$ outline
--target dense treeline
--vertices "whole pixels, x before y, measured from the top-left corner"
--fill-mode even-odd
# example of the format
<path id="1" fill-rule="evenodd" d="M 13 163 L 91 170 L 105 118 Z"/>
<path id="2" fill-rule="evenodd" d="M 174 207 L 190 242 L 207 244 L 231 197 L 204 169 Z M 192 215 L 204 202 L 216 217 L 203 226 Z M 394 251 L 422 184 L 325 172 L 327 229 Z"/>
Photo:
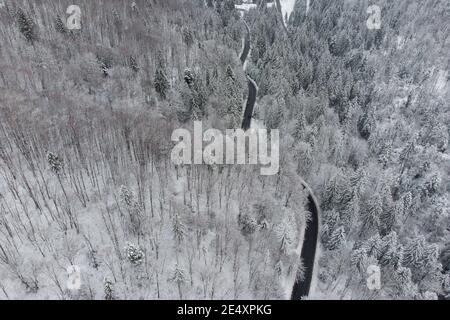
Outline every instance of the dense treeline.
<path id="1" fill-rule="evenodd" d="M 449 29 L 450 7 L 447 1 L 326 1 L 314 0 L 306 13 L 306 1 L 297 1 L 287 33 L 283 30 L 279 16 L 273 8 L 252 12 L 248 17 L 254 32 L 251 73 L 260 85 L 260 116 L 268 127 L 285 129 L 284 138 L 289 139 L 297 171 L 320 193 L 323 212 L 321 234 L 323 249 L 320 263 L 318 296 L 342 298 L 434 298 L 449 291 L 448 256 L 449 236 L 449 149 L 450 119 L 448 73 Z M 372 292 L 366 287 L 367 267 L 372 264 L 381 266 L 382 290 Z M 367 9 L 372 3 L 381 7 L 381 29 L 367 29 Z"/>

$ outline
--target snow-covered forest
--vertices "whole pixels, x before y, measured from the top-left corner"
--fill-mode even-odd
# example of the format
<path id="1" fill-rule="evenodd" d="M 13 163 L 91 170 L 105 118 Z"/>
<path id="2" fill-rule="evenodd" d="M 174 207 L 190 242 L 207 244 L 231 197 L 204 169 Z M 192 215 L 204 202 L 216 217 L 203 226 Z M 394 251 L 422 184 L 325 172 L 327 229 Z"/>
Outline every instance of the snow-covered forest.
<path id="1" fill-rule="evenodd" d="M 310 299 L 435 299 L 450 296 L 450 80 L 450 4 L 448 0 L 296 0 L 291 14 L 288 8 L 292 1 L 279 1 L 284 8 L 265 0 L 243 1 L 256 4 L 244 12 L 235 9 L 241 0 L 30 0 L 0 0 L 0 299 L 290 299 L 293 285 L 305 278 L 300 252 L 311 215 L 308 211 L 308 192 L 299 181 L 306 181 L 320 204 L 319 235 Z M 280 131 L 280 172 L 273 176 L 261 176 L 258 167 L 243 165 L 176 165 L 170 160 L 172 132 L 178 128 L 192 129 L 193 121 L 201 120 L 205 128 L 240 128 L 248 94 L 247 76 L 258 84 L 257 99 L 252 122 L 256 125 Z M 367 267 L 380 266 L 381 287 L 374 291 L 367 286 Z M 240 55 L 246 34 L 244 21 L 250 30 L 251 51 L 243 70 Z M 380 8 L 380 27 L 370 28 L 371 5 Z"/>

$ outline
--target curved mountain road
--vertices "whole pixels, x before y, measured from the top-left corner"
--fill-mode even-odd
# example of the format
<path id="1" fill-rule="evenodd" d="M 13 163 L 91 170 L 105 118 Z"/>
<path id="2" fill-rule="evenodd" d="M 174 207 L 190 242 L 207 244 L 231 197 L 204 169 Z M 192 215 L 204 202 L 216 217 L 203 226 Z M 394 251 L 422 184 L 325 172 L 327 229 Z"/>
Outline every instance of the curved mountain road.
<path id="1" fill-rule="evenodd" d="M 302 279 L 296 281 L 293 288 L 291 296 L 291 300 L 298 300 L 308 296 L 310 294 L 316 260 L 316 252 L 318 241 L 319 227 L 320 207 L 316 198 L 312 190 L 306 182 L 302 180 L 301 183 L 304 189 L 307 189 L 308 193 L 308 210 L 311 214 L 310 219 L 305 229 L 303 244 L 301 252 L 301 259 L 304 269 L 304 273 Z M 242 129 L 246 131 L 250 128 L 257 96 L 258 88 L 254 80 L 247 75 L 248 85 L 249 91 L 242 124 Z M 240 60 L 245 72 L 245 65 L 251 49 L 251 32 L 248 24 L 244 21 L 247 32 L 245 36 L 242 52 L 240 56 Z M 286 31 L 287 31 L 286 27 L 283 23 Z"/>
<path id="2" fill-rule="evenodd" d="M 242 129 L 245 131 L 249 129 L 251 125 L 251 122 L 253 114 L 257 96 L 258 88 L 255 81 L 251 79 L 249 75 L 246 75 L 248 82 L 248 96 L 245 108 L 242 124 Z M 241 53 L 240 60 L 242 64 L 245 72 L 245 65 L 250 52 L 251 44 L 251 33 L 248 24 L 244 21 L 245 26 L 247 31 L 244 40 L 243 48 Z"/>

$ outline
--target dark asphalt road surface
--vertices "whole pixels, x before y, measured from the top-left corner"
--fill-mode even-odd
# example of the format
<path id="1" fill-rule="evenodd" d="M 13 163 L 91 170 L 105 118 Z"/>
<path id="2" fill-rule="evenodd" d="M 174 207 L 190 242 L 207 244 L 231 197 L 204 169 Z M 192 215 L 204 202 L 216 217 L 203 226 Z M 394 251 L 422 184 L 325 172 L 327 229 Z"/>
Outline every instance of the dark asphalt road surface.
<path id="1" fill-rule="evenodd" d="M 311 219 L 307 225 L 304 238 L 301 254 L 301 258 L 305 269 L 304 276 L 302 281 L 297 281 L 294 285 L 291 300 L 299 300 L 303 297 L 308 296 L 310 291 L 315 261 L 316 250 L 318 238 L 319 223 L 318 218 L 318 210 L 313 198 L 310 194 L 308 197 L 308 211 L 311 212 Z"/>
<path id="2" fill-rule="evenodd" d="M 243 121 L 242 124 L 242 128 L 245 132 L 246 131 L 250 128 L 255 104 L 256 103 L 257 89 L 255 84 L 251 79 L 251 78 L 247 76 L 248 82 L 248 87 L 249 91 L 248 98 L 246 104 Z"/>
<path id="3" fill-rule="evenodd" d="M 248 85 L 248 96 L 244 113 L 242 124 L 242 130 L 247 131 L 250 127 L 255 105 L 256 103 L 257 91 L 257 87 L 254 81 L 247 75 Z M 244 46 L 240 59 L 241 63 L 244 65 L 247 59 L 250 52 L 251 37 L 250 30 L 249 26 L 244 22 L 247 32 L 245 37 Z"/>

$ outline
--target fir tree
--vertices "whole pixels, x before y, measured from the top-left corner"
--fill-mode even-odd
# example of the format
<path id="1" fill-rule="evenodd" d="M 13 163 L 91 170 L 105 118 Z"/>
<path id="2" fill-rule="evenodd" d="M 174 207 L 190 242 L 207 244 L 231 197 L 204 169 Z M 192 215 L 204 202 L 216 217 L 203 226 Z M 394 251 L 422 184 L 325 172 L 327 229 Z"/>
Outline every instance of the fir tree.
<path id="1" fill-rule="evenodd" d="M 369 257 L 373 257 L 377 259 L 379 258 L 383 247 L 383 242 L 379 234 L 374 235 L 374 236 L 363 242 L 362 248 L 364 249 Z"/>
<path id="2" fill-rule="evenodd" d="M 366 251 L 364 248 L 360 248 L 353 250 L 353 251 L 351 255 L 351 264 L 358 272 L 362 274 L 366 272 L 366 270 L 368 258 Z"/>
<path id="3" fill-rule="evenodd" d="M 168 81 L 164 70 L 160 67 L 158 67 L 155 72 L 155 75 L 154 84 L 156 92 L 160 95 L 160 96 L 164 101 L 167 97 L 167 93 L 170 87 L 169 81 Z"/>
<path id="4" fill-rule="evenodd" d="M 186 68 L 184 71 L 184 79 L 186 83 L 189 87 L 190 89 L 194 82 L 194 75 L 191 69 L 190 68 Z"/>
<path id="5" fill-rule="evenodd" d="M 257 229 L 258 225 L 257 222 L 250 214 L 246 213 L 240 213 L 238 216 L 238 224 L 240 228 L 241 232 L 244 236 L 249 236 L 253 234 Z"/>
<path id="6" fill-rule="evenodd" d="M 56 31 L 62 34 L 66 34 L 68 30 L 67 29 L 64 23 L 59 15 L 58 14 L 55 20 L 55 27 Z"/>
<path id="7" fill-rule="evenodd" d="M 380 218 L 382 213 L 382 203 L 379 195 L 375 195 L 369 199 L 366 210 L 362 212 L 362 221 L 363 225 L 361 231 L 361 233 L 373 231 L 377 231 L 379 227 Z"/>
<path id="8" fill-rule="evenodd" d="M 224 86 L 225 90 L 225 97 L 226 115 L 228 119 L 228 128 L 235 128 L 239 126 L 241 122 L 242 104 L 242 96 L 238 84 L 231 66 L 227 65 L 226 74 Z"/>
<path id="9" fill-rule="evenodd" d="M 183 40 L 183 41 L 187 46 L 189 49 L 194 43 L 194 37 L 192 32 L 189 27 L 185 27 L 182 32 Z"/>
<path id="10" fill-rule="evenodd" d="M 324 209 L 329 209 L 333 207 L 333 204 L 339 192 L 338 187 L 337 180 L 337 176 L 335 175 L 326 183 L 325 190 L 323 197 L 323 205 Z"/>
<path id="11" fill-rule="evenodd" d="M 177 214 L 176 214 L 173 220 L 173 224 L 172 229 L 174 236 L 174 237 L 178 244 L 182 242 L 185 236 L 186 232 L 185 227 L 179 215 Z"/>
<path id="12" fill-rule="evenodd" d="M 63 162 L 61 158 L 57 155 L 49 151 L 47 153 L 47 160 L 51 170 L 56 174 L 58 175 L 61 173 L 63 166 Z"/>
<path id="13" fill-rule="evenodd" d="M 294 231 L 292 223 L 288 219 L 284 219 L 281 223 L 276 226 L 274 231 L 280 246 L 280 252 L 283 254 L 287 255 L 292 246 L 295 239 L 295 231 Z"/>
<path id="14" fill-rule="evenodd" d="M 185 273 L 185 272 L 177 263 L 175 266 L 172 276 L 169 280 L 176 283 L 178 288 L 179 298 L 180 300 L 183 299 L 182 290 L 182 286 L 187 280 Z"/>
<path id="15" fill-rule="evenodd" d="M 354 224 L 357 220 L 360 214 L 360 203 L 359 196 L 355 193 L 351 199 L 344 207 L 341 211 L 341 215 L 340 213 L 342 223 L 349 229 L 351 229 Z"/>
<path id="16" fill-rule="evenodd" d="M 135 57 L 134 56 L 130 56 L 129 59 L 129 66 L 134 73 L 137 73 L 138 72 L 140 68 L 139 69 L 138 63 Z"/>
<path id="17" fill-rule="evenodd" d="M 137 266 L 143 263 L 145 256 L 144 252 L 140 247 L 130 243 L 128 243 L 125 249 L 125 253 L 128 260 L 132 265 Z"/>
<path id="18" fill-rule="evenodd" d="M 206 92 L 201 79 L 190 70 L 192 69 L 186 68 L 184 74 L 184 80 L 188 87 L 183 87 L 181 92 L 181 96 L 183 104 L 183 108 L 178 114 L 180 121 L 195 120 L 199 120 L 203 119 L 206 115 L 206 100 L 207 102 Z"/>
<path id="19" fill-rule="evenodd" d="M 340 227 L 336 229 L 335 229 L 331 235 L 329 240 L 328 243 L 328 249 L 331 250 L 336 250 L 340 248 L 346 241 L 346 236 L 344 227 Z"/>
<path id="20" fill-rule="evenodd" d="M 297 117 L 295 124 L 293 135 L 293 136 L 296 140 L 300 140 L 303 139 L 306 127 L 306 121 L 305 116 L 303 112 L 301 112 Z"/>
<path id="21" fill-rule="evenodd" d="M 140 234 L 142 232 L 141 228 L 143 208 L 135 198 L 133 192 L 125 186 L 121 186 L 119 197 L 121 204 L 128 210 L 129 216 L 130 230 L 136 234 Z"/>
<path id="22" fill-rule="evenodd" d="M 114 295 L 113 283 L 110 280 L 106 279 L 105 278 L 104 285 L 104 296 L 105 300 L 115 300 Z"/>
<path id="23" fill-rule="evenodd" d="M 413 200 L 411 192 L 407 192 L 402 198 L 403 208 L 403 215 L 404 215 L 408 214 L 412 206 L 413 202 Z"/>
<path id="24" fill-rule="evenodd" d="M 358 195 L 358 196 L 362 196 L 364 192 L 367 182 L 367 174 L 363 167 L 357 169 L 355 173 L 351 175 L 349 180 L 350 184 L 353 189 Z"/>
<path id="25" fill-rule="evenodd" d="M 135 205 L 134 196 L 133 192 L 127 188 L 128 187 L 122 185 L 120 189 L 120 200 L 122 203 L 124 205 L 129 208 L 133 207 Z"/>
<path id="26" fill-rule="evenodd" d="M 398 241 L 398 237 L 396 232 L 392 231 L 391 233 L 382 238 L 382 245 L 380 251 L 380 256 L 379 260 L 381 265 L 386 266 L 390 265 L 396 268 L 401 264 L 403 252 L 403 247 Z"/>
<path id="27" fill-rule="evenodd" d="M 20 32 L 24 35 L 27 41 L 33 43 L 36 39 L 35 33 L 34 30 L 34 25 L 33 21 L 29 18 L 21 8 L 17 9 L 16 18 L 19 28 Z"/>
<path id="28" fill-rule="evenodd" d="M 360 117 L 358 121 L 358 130 L 360 134 L 363 139 L 368 140 L 371 134 L 375 129 L 375 121 L 371 112 L 372 111 L 368 111 L 363 113 Z"/>
<path id="29" fill-rule="evenodd" d="M 439 248 L 435 245 L 428 245 L 424 237 L 420 236 L 411 241 L 405 248 L 402 263 L 406 266 L 411 268 L 415 268 L 417 271 L 421 272 L 425 271 L 431 267 L 434 263 L 438 261 L 439 253 Z"/>
<path id="30" fill-rule="evenodd" d="M 410 269 L 405 267 L 399 266 L 395 271 L 393 276 L 394 282 L 394 288 L 396 292 L 396 296 L 402 298 L 410 298 L 414 297 L 416 293 L 416 289 L 413 283 L 412 278 L 412 274 Z"/>

